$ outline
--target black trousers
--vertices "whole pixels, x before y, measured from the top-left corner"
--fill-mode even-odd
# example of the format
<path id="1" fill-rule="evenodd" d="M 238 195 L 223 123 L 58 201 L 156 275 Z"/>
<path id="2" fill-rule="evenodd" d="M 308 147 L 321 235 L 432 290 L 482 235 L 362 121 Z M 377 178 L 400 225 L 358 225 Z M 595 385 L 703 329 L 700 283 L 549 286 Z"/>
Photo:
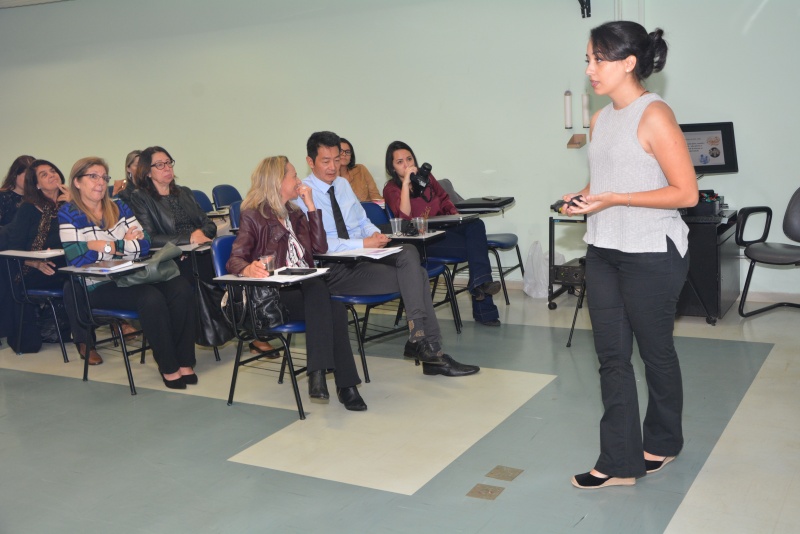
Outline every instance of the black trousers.
<path id="1" fill-rule="evenodd" d="M 88 293 L 92 306 L 98 308 L 132 310 L 138 312 L 143 331 L 153 351 L 153 355 L 162 374 L 170 374 L 178 371 L 179 367 L 195 367 L 195 348 L 196 304 L 192 285 L 183 277 L 179 276 L 168 281 L 155 284 L 145 284 L 129 287 L 118 287 L 113 283 L 104 283 Z"/>
<path id="2" fill-rule="evenodd" d="M 682 422 L 683 393 L 680 367 L 673 340 L 674 320 L 678 298 L 688 271 L 689 255 L 681 257 L 673 243 L 668 239 L 668 251 L 663 253 L 626 253 L 616 250 L 588 246 L 585 273 L 588 305 L 600 368 L 601 392 L 604 410 L 600 425 L 600 455 L 594 469 L 604 474 L 617 477 L 639 477 L 645 475 L 643 451 L 660 456 L 673 456 L 679 453 L 683 445 Z M 634 335 L 644 364 L 649 397 L 644 423 L 641 428 L 635 375 L 631 360 Z"/>
<path id="3" fill-rule="evenodd" d="M 320 278 L 313 278 L 304 281 L 300 287 L 292 286 L 280 290 L 281 300 L 287 308 L 291 318 L 305 320 L 306 324 L 306 344 L 308 372 L 323 370 L 333 370 L 336 386 L 342 388 L 354 386 L 361 383 L 356 367 L 349 337 L 347 311 L 342 303 L 331 301 L 327 283 Z"/>

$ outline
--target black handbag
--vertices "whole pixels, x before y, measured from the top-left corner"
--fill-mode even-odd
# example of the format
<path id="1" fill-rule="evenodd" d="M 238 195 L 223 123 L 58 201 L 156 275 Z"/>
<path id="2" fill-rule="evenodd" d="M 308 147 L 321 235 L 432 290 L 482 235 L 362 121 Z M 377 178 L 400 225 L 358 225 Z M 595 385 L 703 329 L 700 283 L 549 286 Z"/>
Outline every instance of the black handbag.
<path id="1" fill-rule="evenodd" d="M 222 308 L 221 304 L 225 291 L 216 285 L 199 279 L 195 287 L 196 292 L 197 312 L 196 344 L 208 347 L 220 346 L 233 339 L 235 333 Z"/>
<path id="2" fill-rule="evenodd" d="M 233 328 L 248 330 L 255 328 L 255 333 L 262 334 L 271 329 L 283 324 L 289 320 L 288 310 L 280 299 L 280 293 L 277 288 L 263 285 L 249 286 L 249 294 L 252 298 L 255 314 L 251 319 L 251 308 L 247 300 L 248 293 L 245 288 L 235 292 L 233 297 L 226 291 L 222 301 L 222 308 L 226 319 Z M 235 324 L 231 321 L 235 318 Z"/>

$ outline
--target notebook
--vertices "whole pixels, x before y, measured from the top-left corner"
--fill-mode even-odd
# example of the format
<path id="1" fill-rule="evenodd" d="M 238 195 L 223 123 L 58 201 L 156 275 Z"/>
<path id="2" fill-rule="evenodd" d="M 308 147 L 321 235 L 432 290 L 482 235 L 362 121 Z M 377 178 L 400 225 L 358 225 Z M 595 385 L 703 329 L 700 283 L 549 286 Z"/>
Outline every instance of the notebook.
<path id="1" fill-rule="evenodd" d="M 501 197 L 488 196 L 484 197 L 477 197 L 471 198 L 455 203 L 456 208 L 460 210 L 465 210 L 479 208 L 501 208 L 514 202 L 514 197 Z"/>
<path id="2" fill-rule="evenodd" d="M 471 214 L 465 213 L 453 215 L 441 215 L 428 217 L 428 227 L 429 229 L 456 225 L 479 217 L 479 215 L 474 213 Z"/>

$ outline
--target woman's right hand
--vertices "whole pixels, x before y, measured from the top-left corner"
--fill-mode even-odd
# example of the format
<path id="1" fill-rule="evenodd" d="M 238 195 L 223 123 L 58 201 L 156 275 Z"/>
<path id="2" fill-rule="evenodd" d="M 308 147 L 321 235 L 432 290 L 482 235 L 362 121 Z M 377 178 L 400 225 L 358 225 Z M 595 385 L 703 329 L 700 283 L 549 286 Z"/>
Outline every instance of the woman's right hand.
<path id="1" fill-rule="evenodd" d="M 56 265 L 52 261 L 46 260 L 41 261 L 35 260 L 27 260 L 23 263 L 27 266 L 38 269 L 39 271 L 48 276 L 54 275 L 56 271 Z"/>
<path id="2" fill-rule="evenodd" d="M 405 169 L 405 171 L 402 180 L 402 185 L 406 185 L 410 184 L 410 176 L 418 171 L 417 167 L 415 166 L 410 166 Z"/>
<path id="3" fill-rule="evenodd" d="M 251 278 L 267 278 L 270 274 L 268 270 L 264 268 L 264 264 L 257 260 L 255 260 L 244 268 L 241 273 L 243 276 Z"/>
<path id="4" fill-rule="evenodd" d="M 191 233 L 190 238 L 190 244 L 201 244 L 206 243 L 212 241 L 209 237 L 207 237 L 201 229 L 197 229 Z"/>

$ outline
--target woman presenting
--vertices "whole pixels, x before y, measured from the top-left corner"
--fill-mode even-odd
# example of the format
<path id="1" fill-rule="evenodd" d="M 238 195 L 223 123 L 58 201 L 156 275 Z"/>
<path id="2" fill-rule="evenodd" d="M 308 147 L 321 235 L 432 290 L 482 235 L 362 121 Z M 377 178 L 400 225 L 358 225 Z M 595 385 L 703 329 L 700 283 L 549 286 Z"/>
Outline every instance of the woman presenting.
<path id="1" fill-rule="evenodd" d="M 585 277 L 589 310 L 598 360 L 604 413 L 600 423 L 600 455 L 592 470 L 572 477 L 572 484 L 583 489 L 635 484 L 635 479 L 659 470 L 674 459 L 683 446 L 682 421 L 682 379 L 678 358 L 672 338 L 677 301 L 688 271 L 687 230 L 676 209 L 695 205 L 698 201 L 697 183 L 686 143 L 670 107 L 659 96 L 648 92 L 642 82 L 651 74 L 664 68 L 668 48 L 660 28 L 650 34 L 636 22 L 620 21 L 607 23 L 592 30 L 586 53 L 587 75 L 596 94 L 610 97 L 611 102 L 592 117 L 590 131 L 590 183 L 583 190 L 562 197 L 576 205 L 566 207 L 565 214 L 587 214 L 587 249 Z M 644 422 L 641 427 L 636 382 L 631 359 L 634 335 L 644 362 L 649 401 Z"/>

